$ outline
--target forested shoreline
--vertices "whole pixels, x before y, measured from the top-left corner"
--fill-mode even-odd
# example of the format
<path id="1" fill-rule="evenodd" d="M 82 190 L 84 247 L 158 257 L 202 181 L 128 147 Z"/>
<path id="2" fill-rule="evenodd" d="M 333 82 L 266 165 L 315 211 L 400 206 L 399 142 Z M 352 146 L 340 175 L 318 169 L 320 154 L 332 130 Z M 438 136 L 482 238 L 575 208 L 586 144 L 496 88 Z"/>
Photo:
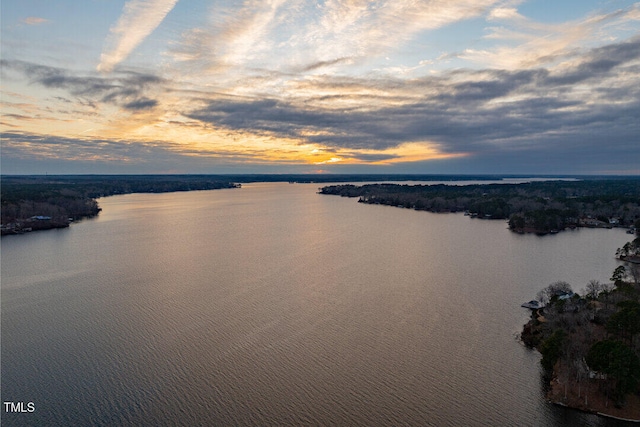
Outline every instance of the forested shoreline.
<path id="1" fill-rule="evenodd" d="M 336 185 L 323 187 L 319 193 L 349 197 L 358 197 L 361 203 L 386 205 L 440 213 L 449 212 L 464 212 L 471 217 L 508 220 L 510 229 L 517 232 L 551 233 L 574 227 L 611 227 L 615 226 L 632 227 L 640 218 L 640 178 L 613 180 L 547 181 L 516 184 L 480 184 L 461 186 L 443 185 L 404 185 L 394 184 Z"/>
<path id="2" fill-rule="evenodd" d="M 552 233 L 563 229 L 583 226 L 592 227 L 632 226 L 640 217 L 640 178 L 610 177 L 573 180 L 531 182 L 522 184 L 427 185 L 374 184 L 356 185 L 334 185 L 321 188 L 320 193 L 360 198 L 361 203 L 381 204 L 434 212 L 466 212 L 469 216 L 487 219 L 508 219 L 511 230 L 518 232 Z M 259 182 L 320 183 L 382 181 L 450 181 L 469 180 L 478 181 L 499 180 L 505 177 L 486 175 L 398 175 L 247 174 L 243 175 L 105 175 L 1 176 L 2 235 L 49 228 L 66 227 L 73 221 L 97 215 L 100 210 L 96 198 L 118 194 L 204 190 L 240 187 L 240 183 Z"/>
<path id="3" fill-rule="evenodd" d="M 68 227 L 72 221 L 97 215 L 101 210 L 96 199 L 113 195 L 135 193 L 155 193 L 181 191 L 206 190 L 229 188 L 235 188 L 240 185 L 218 177 L 183 175 L 156 175 L 148 176 L 126 175 L 90 175 L 68 176 L 18 176 L 2 177 L 1 186 L 1 235 L 16 234 L 38 230 Z"/>
<path id="4" fill-rule="evenodd" d="M 521 336 L 524 343 L 540 351 L 548 389 L 547 397 L 552 402 L 577 409 L 640 422 L 640 236 L 616 250 L 615 256 L 624 263 L 613 271 L 610 284 L 592 280 L 577 294 L 566 281 L 553 283 L 538 293 L 537 299 L 522 305 L 533 309 L 531 320 L 524 326 Z M 640 232 L 640 178 L 615 180 L 548 181 L 517 184 L 486 184 L 462 186 L 377 184 L 325 186 L 318 193 L 359 198 L 360 203 L 385 205 L 440 213 L 461 212 L 475 218 L 508 220 L 510 230 L 517 232 L 552 233 L 574 227 L 627 227 L 632 234 Z"/>
<path id="5" fill-rule="evenodd" d="M 592 280 L 578 293 L 573 292 L 570 283 L 556 282 L 539 291 L 536 301 L 541 307 L 533 310 L 531 320 L 524 326 L 521 337 L 526 345 L 537 349 L 542 355 L 541 363 L 549 386 L 547 396 L 550 401 L 582 410 L 604 414 L 626 419 L 640 421 L 640 263 L 625 262 L 613 271 L 609 283 Z M 640 235 L 625 245 L 629 254 L 637 257 L 640 252 Z M 535 305 L 533 300 L 527 306 Z M 619 248 L 617 256 L 622 252 Z"/>

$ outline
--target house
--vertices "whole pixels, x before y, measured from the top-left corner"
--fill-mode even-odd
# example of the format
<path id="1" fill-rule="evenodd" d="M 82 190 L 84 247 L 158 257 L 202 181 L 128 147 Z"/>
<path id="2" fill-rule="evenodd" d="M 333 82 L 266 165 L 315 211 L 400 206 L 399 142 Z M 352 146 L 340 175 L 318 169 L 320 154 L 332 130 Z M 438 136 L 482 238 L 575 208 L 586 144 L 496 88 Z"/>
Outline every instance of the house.
<path id="1" fill-rule="evenodd" d="M 575 293 L 571 291 L 567 292 L 563 291 L 559 291 L 555 293 L 557 294 L 558 300 L 568 300 L 572 298 L 575 294 Z"/>
<path id="2" fill-rule="evenodd" d="M 580 225 L 587 227 L 604 227 L 608 226 L 608 224 L 602 221 L 592 218 L 582 218 L 580 221 Z"/>
<path id="3" fill-rule="evenodd" d="M 534 310 L 541 308 L 541 307 L 540 303 L 536 300 L 532 300 L 530 301 L 522 304 L 521 307 L 528 308 Z"/>

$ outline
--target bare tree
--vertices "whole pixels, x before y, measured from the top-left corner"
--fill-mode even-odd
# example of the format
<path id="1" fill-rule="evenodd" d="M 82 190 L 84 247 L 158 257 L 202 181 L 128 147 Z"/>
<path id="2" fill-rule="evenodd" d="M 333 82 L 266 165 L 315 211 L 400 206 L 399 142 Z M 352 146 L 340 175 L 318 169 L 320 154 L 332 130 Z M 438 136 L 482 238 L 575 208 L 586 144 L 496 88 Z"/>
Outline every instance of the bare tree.
<path id="1" fill-rule="evenodd" d="M 562 281 L 558 281 L 549 285 L 545 288 L 538 292 L 537 297 L 538 301 L 543 305 L 548 304 L 553 298 L 564 294 L 568 294 L 572 292 L 570 284 L 566 282 Z"/>
<path id="2" fill-rule="evenodd" d="M 585 293 L 586 293 L 585 297 L 592 299 L 596 299 L 603 290 L 603 284 L 602 284 L 597 280 L 590 280 L 586 286 Z"/>

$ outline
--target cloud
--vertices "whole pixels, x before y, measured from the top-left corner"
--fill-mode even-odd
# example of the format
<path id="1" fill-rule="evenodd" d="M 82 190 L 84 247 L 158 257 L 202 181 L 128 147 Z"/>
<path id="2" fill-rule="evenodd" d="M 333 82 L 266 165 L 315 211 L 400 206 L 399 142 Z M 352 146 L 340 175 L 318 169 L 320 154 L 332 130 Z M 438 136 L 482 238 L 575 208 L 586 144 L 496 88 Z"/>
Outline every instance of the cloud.
<path id="1" fill-rule="evenodd" d="M 88 140 L 47 135 L 42 135 L 25 132 L 8 132 L 3 134 L 3 155 L 15 159 L 34 158 L 47 159 L 62 159 L 70 161 L 96 160 L 103 161 L 126 161 L 131 157 L 132 151 L 139 151 L 141 147 L 124 143 L 119 141 L 94 139 Z"/>
<path id="2" fill-rule="evenodd" d="M 512 20 L 523 21 L 526 19 L 522 15 L 518 13 L 517 9 L 513 7 L 497 7 L 489 12 L 488 20 Z"/>
<path id="3" fill-rule="evenodd" d="M 598 156 L 610 155 L 620 159 L 640 155 L 637 137 L 640 132 L 640 88 L 636 83 L 640 58 L 640 37 L 592 49 L 581 55 L 571 57 L 571 63 L 556 67 L 519 70 L 457 70 L 412 80 L 388 79 L 365 79 L 325 76 L 306 81 L 302 97 L 255 99 L 244 97 L 222 97 L 208 101 L 206 107 L 194 109 L 186 116 L 217 128 L 241 132 L 253 132 L 278 138 L 296 139 L 306 144 L 316 144 L 339 153 L 330 157 L 345 158 L 341 150 L 383 152 L 413 143 L 423 143 L 425 147 L 437 147 L 437 153 L 482 158 L 541 156 L 545 155 L 572 161 L 596 162 Z M 616 148 L 609 148 L 609 141 L 616 139 Z M 327 92 L 332 94 L 327 102 Z"/>
<path id="4" fill-rule="evenodd" d="M 3 75 L 22 74 L 30 84 L 74 95 L 60 99 L 58 105 L 82 101 L 98 112 L 102 103 L 121 107 L 128 114 L 115 114 L 85 126 L 100 129 L 98 141 L 107 150 L 126 150 L 119 142 L 129 136 L 141 150 L 131 158 L 149 152 L 149 161 L 198 157 L 233 163 L 315 163 L 333 167 L 346 164 L 394 164 L 455 157 L 458 165 L 471 165 L 470 158 L 488 166 L 492 161 L 524 166 L 527 158 L 543 169 L 545 157 L 550 165 L 588 168 L 613 158 L 623 165 L 640 156 L 637 136 L 640 132 L 640 89 L 637 84 L 640 67 L 640 36 L 615 41 L 594 40 L 608 26 L 620 25 L 638 15 L 638 7 L 563 24 L 545 25 L 530 21 L 505 2 L 486 1 L 473 8 L 470 2 L 445 2 L 325 1 L 315 16 L 308 14 L 309 3 L 297 0 L 262 2 L 247 0 L 215 16 L 213 27 L 193 29 L 172 52 L 188 62 L 169 69 L 177 79 L 119 69 L 112 74 L 84 73 L 15 60 L 1 62 Z M 496 49 L 479 42 L 483 50 L 465 51 L 457 57 L 474 61 L 473 67 L 408 76 L 378 68 L 356 78 L 353 73 L 372 57 L 381 57 L 422 31 L 480 15 L 509 28 L 490 29 L 491 42 L 504 40 Z M 59 150 L 76 154 L 81 146 L 91 154 L 93 146 L 57 139 Z M 163 157 L 145 141 L 154 138 L 181 141 L 181 145 L 157 142 L 168 155 Z M 6 122 L 27 123 L 24 111 L 16 110 L 7 115 Z M 308 17 L 299 27 L 289 27 L 300 14 Z M 54 136 L 42 145 L 53 148 Z M 117 141 L 101 140 L 112 134 Z"/>
<path id="5" fill-rule="evenodd" d="M 27 77 L 31 83 L 39 84 L 47 88 L 62 89 L 75 96 L 90 98 L 84 103 L 103 102 L 118 105 L 131 110 L 154 107 L 158 103 L 144 96 L 146 92 L 156 91 L 161 84 L 165 83 L 163 79 L 151 74 L 132 72 L 120 72 L 109 77 L 101 76 L 79 76 L 61 68 L 41 65 L 19 60 L 0 60 L 0 64 L 4 69 L 17 71 Z"/>
<path id="6" fill-rule="evenodd" d="M 18 120 L 26 120 L 28 121 L 33 119 L 33 117 L 20 114 L 5 113 L 1 115 L 5 118 L 10 118 Z"/>
<path id="7" fill-rule="evenodd" d="M 512 69 L 533 68 L 548 64 L 553 64 L 588 46 L 594 46 L 605 40 L 616 40 L 620 35 L 620 29 L 625 28 L 625 23 L 637 21 L 640 15 L 640 5 L 634 5 L 627 8 L 600 14 L 593 14 L 582 19 L 556 24 L 544 24 L 529 19 L 522 15 L 514 7 L 498 7 L 492 10 L 488 17 L 488 21 L 498 21 L 506 25 L 499 27 L 489 27 L 485 39 L 499 41 L 504 43 L 485 49 L 466 49 L 457 57 L 473 63 L 498 69 Z"/>
<path id="8" fill-rule="evenodd" d="M 306 32 L 305 43 L 316 55 L 316 60 L 327 61 L 343 57 L 357 57 L 366 58 L 382 56 L 411 40 L 418 33 L 443 27 L 452 23 L 472 18 L 480 15 L 497 2 L 496 0 L 460 0 L 443 2 L 434 0 L 418 1 L 401 1 L 397 0 L 381 1 L 352 0 L 348 1 L 328 0 L 322 5 L 320 10 L 322 15 L 318 23 L 310 26 Z"/>
<path id="9" fill-rule="evenodd" d="M 352 58 L 337 58 L 332 60 L 326 61 L 320 61 L 310 64 L 306 65 L 301 71 L 306 72 L 312 71 L 323 68 L 339 64 L 352 62 Z"/>
<path id="10" fill-rule="evenodd" d="M 22 22 L 28 25 L 40 25 L 50 21 L 44 18 L 31 16 L 26 18 L 22 20 Z"/>
<path id="11" fill-rule="evenodd" d="M 599 78 L 619 66 L 630 63 L 640 58 L 640 36 L 627 41 L 593 49 L 580 60 L 574 60 L 574 67 L 562 70 L 556 75 L 550 76 L 550 83 L 555 84 L 575 84 L 590 79 Z"/>
<path id="12" fill-rule="evenodd" d="M 149 99 L 144 97 L 125 104 L 123 107 L 129 110 L 145 110 L 154 108 L 158 104 L 158 100 Z"/>
<path id="13" fill-rule="evenodd" d="M 246 0 L 238 7 L 224 9 L 217 5 L 213 7 L 210 26 L 193 29 L 184 33 L 181 41 L 174 45 L 170 53 L 175 60 L 188 62 L 191 69 L 222 73 L 233 67 L 234 75 L 243 80 L 257 69 L 297 73 L 311 73 L 360 65 L 374 58 L 379 58 L 411 41 L 418 34 L 443 27 L 452 23 L 480 16 L 499 0 L 458 0 L 445 2 L 437 0 L 408 1 L 402 0 L 328 0 L 324 2 L 308 2 L 300 0 L 274 0 L 268 1 Z"/>
<path id="14" fill-rule="evenodd" d="M 150 34 L 151 34 L 173 8 L 178 0 L 128 0 L 123 9 L 123 13 L 117 22 L 111 29 L 101 56 L 101 63 L 97 66 L 98 71 L 109 72 L 113 70 L 115 66 L 127 58 L 130 53 Z"/>
<path id="15" fill-rule="evenodd" d="M 245 0 L 237 7 L 223 7 L 216 4 L 212 9 L 211 17 L 208 27 L 191 29 L 183 34 L 181 42 L 176 44 L 170 52 L 174 59 L 181 62 L 189 62 L 192 68 L 196 63 L 199 69 L 204 69 L 210 72 L 220 72 L 225 71 L 232 67 L 243 66 L 251 62 L 253 67 L 263 59 L 265 54 L 269 54 L 275 42 L 272 38 L 280 21 L 286 19 L 279 15 L 291 13 L 291 8 L 284 8 L 289 3 L 294 3 L 298 0 Z"/>
<path id="16" fill-rule="evenodd" d="M 263 153 L 248 151 L 238 147 L 216 150 L 211 147 L 200 149 L 196 147 L 186 147 L 180 143 L 157 140 L 132 142 L 128 139 L 86 138 L 55 136 L 26 132 L 3 132 L 2 153 L 0 160 L 3 172 L 8 174 L 41 173 L 45 172 L 66 174 L 75 173 L 255 173 L 256 168 L 264 168 L 264 172 L 276 172 L 280 169 L 269 169 L 270 167 L 279 168 L 284 164 L 291 163 L 294 168 L 296 163 L 285 159 L 278 161 L 262 156 Z"/>

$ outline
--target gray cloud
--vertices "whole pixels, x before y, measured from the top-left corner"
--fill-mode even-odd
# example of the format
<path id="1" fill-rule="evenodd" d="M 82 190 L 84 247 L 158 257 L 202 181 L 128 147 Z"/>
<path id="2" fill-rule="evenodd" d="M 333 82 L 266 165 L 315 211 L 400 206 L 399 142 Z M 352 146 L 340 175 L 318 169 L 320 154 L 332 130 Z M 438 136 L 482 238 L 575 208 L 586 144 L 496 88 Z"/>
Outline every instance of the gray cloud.
<path id="1" fill-rule="evenodd" d="M 14 159 L 25 158 L 52 158 L 70 160 L 96 159 L 102 161 L 122 160 L 130 157 L 134 152 L 144 149 L 139 146 L 128 144 L 124 142 L 105 139 L 95 139 L 89 140 L 37 134 L 22 132 L 5 132 L 3 136 L 3 156 Z"/>
<path id="2" fill-rule="evenodd" d="M 579 66 L 575 67 L 569 71 L 556 75 L 549 75 L 545 82 L 550 85 L 571 85 L 591 79 L 597 78 L 612 71 L 616 67 L 618 67 L 640 58 L 640 38 L 637 37 L 623 43 L 613 44 L 593 49 Z"/>
<path id="3" fill-rule="evenodd" d="M 266 98 L 235 97 L 204 91 L 184 91 L 182 106 L 199 105 L 190 111 L 173 111 L 193 120 L 189 125 L 203 124 L 217 128 L 292 139 L 324 146 L 327 151 L 341 150 L 341 156 L 372 162 L 395 159 L 391 154 L 361 154 L 358 150 L 384 150 L 410 142 L 431 141 L 444 153 L 467 153 L 467 158 L 437 162 L 460 171 L 492 173 L 490 166 L 512 165 L 512 170 L 502 169 L 503 174 L 535 169 L 541 173 L 562 171 L 580 173 L 614 168 L 617 163 L 637 172 L 640 155 L 640 88 L 637 83 L 640 72 L 640 36 L 571 56 L 571 66 L 510 71 L 461 69 L 438 75 L 407 80 L 397 77 L 368 79 L 351 77 L 323 76 L 297 81 L 301 90 L 288 92 L 287 96 Z M 110 76 L 79 76 L 67 70 L 19 61 L 1 60 L 2 70 L 22 73 L 31 83 L 64 90 L 94 108 L 100 103 L 114 104 L 134 112 L 156 108 L 161 100 L 160 95 L 171 83 L 152 74 L 120 72 Z M 52 137 L 39 137 L 16 133 L 3 143 L 3 157 L 28 153 L 27 146 L 37 144 L 46 152 L 67 152 L 71 158 L 89 158 L 110 152 L 118 159 L 118 152 L 132 158 L 165 161 L 185 158 L 163 145 L 153 149 L 146 145 L 100 140 L 91 142 Z M 230 162 L 249 161 L 240 153 L 220 153 L 209 153 L 207 158 Z M 414 163 L 415 171 L 430 164 Z"/>
<path id="4" fill-rule="evenodd" d="M 0 161 L 3 174 L 55 173 L 202 173 L 250 173 L 260 169 L 264 172 L 277 172 L 278 165 L 261 164 L 254 159 L 252 154 L 240 149 L 235 152 L 226 150 L 222 151 L 186 149 L 180 144 L 165 141 L 133 142 L 124 140 L 104 139 L 87 139 L 56 136 L 16 131 L 2 133 L 2 154 Z"/>
<path id="5" fill-rule="evenodd" d="M 354 58 L 346 57 L 339 58 L 327 61 L 318 61 L 310 64 L 304 67 L 301 71 L 305 72 L 314 71 L 318 69 L 331 66 L 345 63 L 349 63 L 353 61 Z"/>
<path id="6" fill-rule="evenodd" d="M 64 69 L 36 64 L 18 60 L 0 60 L 0 67 L 16 71 L 27 77 L 32 84 L 39 84 L 47 88 L 62 89 L 68 91 L 71 95 L 88 98 L 94 101 L 104 102 L 123 106 L 130 109 L 135 109 L 136 103 L 142 99 L 144 93 L 161 85 L 164 81 L 156 75 L 133 72 L 121 72 L 109 77 L 85 76 L 77 76 Z M 134 107 L 126 107 L 130 104 Z"/>
<path id="7" fill-rule="evenodd" d="M 258 131 L 279 137 L 297 138 L 335 148 L 352 149 L 387 149 L 407 142 L 426 141 L 436 142 L 442 151 L 450 153 L 468 153 L 479 158 L 485 156 L 558 156 L 594 162 L 598 156 L 640 156 L 640 90 L 635 79 L 625 78 L 624 73 L 638 74 L 638 67 L 635 63 L 640 57 L 640 37 L 594 49 L 574 59 L 575 65 L 559 70 L 538 69 L 517 71 L 491 70 L 459 70 L 437 77 L 426 77 L 408 82 L 392 79 L 369 82 L 354 79 L 326 78 L 324 85 L 344 89 L 347 100 L 351 89 L 374 87 L 386 92 L 376 100 L 371 94 L 367 108 L 339 109 L 330 105 L 317 103 L 322 98 L 289 101 L 281 99 L 256 100 L 232 98 L 210 101 L 208 106 L 188 113 L 191 118 L 225 128 L 247 131 Z M 389 106 L 385 98 L 389 94 L 402 101 Z M 591 92 L 584 93 L 583 83 L 590 82 Z"/>
<path id="8" fill-rule="evenodd" d="M 153 109 L 158 104 L 158 100 L 149 99 L 144 97 L 128 103 L 123 106 L 125 109 L 132 110 L 144 110 Z"/>

